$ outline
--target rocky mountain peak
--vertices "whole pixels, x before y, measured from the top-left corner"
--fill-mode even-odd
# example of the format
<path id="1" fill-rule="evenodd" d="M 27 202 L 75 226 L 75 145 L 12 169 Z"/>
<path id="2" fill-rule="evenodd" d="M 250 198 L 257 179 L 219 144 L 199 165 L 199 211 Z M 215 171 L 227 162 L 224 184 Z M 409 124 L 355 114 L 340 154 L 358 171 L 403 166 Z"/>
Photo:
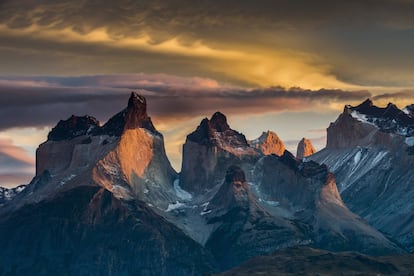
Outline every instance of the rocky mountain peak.
<path id="1" fill-rule="evenodd" d="M 123 110 L 108 120 L 108 121 L 102 128 L 102 134 L 105 134 L 113 136 L 121 136 L 123 132 L 127 129 L 144 128 L 157 135 L 161 135 L 155 128 L 150 118 L 147 113 L 147 106 L 145 97 L 136 93 L 137 92 L 131 92 L 127 108 Z"/>
<path id="2" fill-rule="evenodd" d="M 229 125 L 228 125 L 226 116 L 223 113 L 219 112 L 215 112 L 211 118 L 209 123 L 210 127 L 214 129 L 219 132 L 223 132 L 230 129 Z"/>
<path id="3" fill-rule="evenodd" d="M 79 136 L 85 135 L 93 132 L 99 128 L 99 121 L 93 117 L 89 116 L 83 116 L 81 117 L 72 115 L 71 117 L 66 120 L 60 120 L 56 126 L 52 129 L 48 135 L 48 140 L 57 141 L 65 140 L 69 140 Z"/>
<path id="4" fill-rule="evenodd" d="M 183 159 L 180 180 L 180 185 L 186 190 L 198 194 L 202 194 L 221 183 L 226 171 L 227 167 L 222 164 L 240 165 L 246 162 L 259 158 L 260 154 L 256 149 L 250 147 L 244 135 L 230 128 L 224 115 L 217 111 L 210 119 L 204 118 L 196 130 L 189 134 L 183 147 Z"/>
<path id="5" fill-rule="evenodd" d="M 128 104 L 127 108 L 130 109 L 136 109 L 140 111 L 141 113 L 146 114 L 146 107 L 147 109 L 146 101 L 145 97 L 142 96 L 135 92 L 131 92 L 130 97 L 128 101 Z"/>
<path id="6" fill-rule="evenodd" d="M 407 134 L 399 133 L 399 128 L 409 127 L 414 125 L 414 118 L 410 114 L 399 109 L 396 105 L 392 103 L 388 103 L 386 107 L 383 108 L 375 106 L 371 100 L 367 100 L 359 105 L 354 107 L 348 105 L 348 109 L 351 111 L 351 116 L 362 121 L 366 121 L 375 125 L 383 131 L 388 132 L 397 132 L 397 134 L 401 134 L 405 135 Z"/>
<path id="7" fill-rule="evenodd" d="M 275 132 L 271 131 L 268 130 L 267 132 L 263 132 L 259 138 L 249 141 L 250 145 L 255 148 L 260 150 L 263 154 L 267 155 L 274 154 L 281 156 L 283 155 L 285 151 L 285 147 L 282 141 Z"/>
<path id="8" fill-rule="evenodd" d="M 250 200 L 252 196 L 250 192 L 249 187 L 247 183 L 244 171 L 240 167 L 235 165 L 232 165 L 227 169 L 224 182 L 215 196 L 211 201 L 210 206 L 213 210 L 217 210 L 219 213 L 223 212 L 227 212 L 233 208 L 237 208 L 248 209 L 250 204 Z M 211 214 L 215 216 L 218 214 Z"/>
<path id="9" fill-rule="evenodd" d="M 357 106 L 353 108 L 363 113 L 365 112 L 363 111 L 368 112 L 370 111 L 368 110 L 371 110 L 374 105 L 372 100 L 368 98 L 369 99 L 367 99 L 363 102 Z M 352 109 L 352 106 L 348 106 L 351 107 Z"/>
<path id="10" fill-rule="evenodd" d="M 61 120 L 51 131 L 48 136 L 48 141 L 55 141 L 70 140 L 76 137 L 86 135 L 100 135 L 121 136 L 125 129 L 144 128 L 159 136 L 161 135 L 155 128 L 150 118 L 147 114 L 146 98 L 134 92 L 132 92 L 128 101 L 128 107 L 112 117 L 101 127 L 99 122 L 96 118 L 89 116 L 83 116 L 81 117 L 73 115 L 66 120 Z"/>
<path id="11" fill-rule="evenodd" d="M 298 159 L 302 159 L 305 157 L 307 157 L 315 153 L 316 151 L 312 144 L 310 140 L 305 138 L 302 138 L 297 147 L 297 152 L 296 156 Z"/>
<path id="12" fill-rule="evenodd" d="M 330 125 L 327 132 L 327 148 L 346 148 L 360 146 L 381 145 L 387 148 L 391 148 L 403 141 L 405 137 L 409 137 L 414 136 L 414 118 L 407 107 L 401 111 L 395 104 L 390 103 L 385 107 L 378 107 L 369 99 L 359 105 L 355 106 L 346 105 L 343 113 L 342 113 L 335 122 Z M 392 137 L 400 136 L 397 140 Z"/>
<path id="13" fill-rule="evenodd" d="M 237 190 L 241 188 L 248 190 L 249 188 L 247 184 L 245 174 L 243 170 L 239 167 L 234 165 L 229 167 L 226 173 L 225 179 L 226 183 L 232 183 L 234 188 Z"/>
<path id="14" fill-rule="evenodd" d="M 201 145 L 217 146 L 223 149 L 240 148 L 248 148 L 249 146 L 246 139 L 244 135 L 230 128 L 230 126 L 228 125 L 226 116 L 220 112 L 215 112 L 210 120 L 206 118 L 203 119 L 200 124 L 195 131 L 191 133 L 187 136 L 187 140 L 194 142 Z"/>

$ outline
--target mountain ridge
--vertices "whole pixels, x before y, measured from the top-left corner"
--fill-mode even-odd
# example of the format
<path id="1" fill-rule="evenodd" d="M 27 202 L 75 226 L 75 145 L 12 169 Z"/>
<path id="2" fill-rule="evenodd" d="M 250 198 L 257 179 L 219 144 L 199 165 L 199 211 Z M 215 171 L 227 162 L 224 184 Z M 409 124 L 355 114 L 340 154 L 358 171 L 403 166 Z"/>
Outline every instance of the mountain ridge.
<path id="1" fill-rule="evenodd" d="M 126 108 L 116 114 L 101 127 L 94 117 L 71 117 L 65 121 L 59 121 L 48 140 L 38 147 L 36 162 L 36 175 L 30 184 L 0 209 L 0 235 L 12 235 L 9 241 L 3 241 L 1 255 L 5 266 L 14 257 L 18 259 L 18 252 L 25 252 L 25 242 L 16 248 L 12 247 L 26 231 L 31 231 L 26 244 L 44 258 L 37 267 L 32 261 L 20 268 L 22 272 L 32 269 L 41 272 L 46 270 L 54 253 L 60 256 L 52 271 L 61 272 L 66 261 L 77 273 L 84 262 L 73 257 L 77 254 L 105 260 L 111 273 L 124 273 L 126 268 L 122 263 L 122 247 L 128 256 L 135 254 L 144 260 L 132 266 L 133 258 L 126 259 L 136 273 L 166 275 L 177 269 L 176 275 L 197 275 L 221 271 L 236 266 L 254 256 L 266 254 L 288 247 L 304 245 L 335 251 L 352 250 L 374 255 L 404 253 L 403 249 L 366 223 L 362 218 L 351 212 L 343 202 L 337 188 L 336 179 L 327 166 L 314 161 L 298 159 L 285 149 L 281 155 L 265 151 L 248 142 L 243 134 L 231 128 L 224 113 L 215 112 L 210 119 L 204 118 L 195 130 L 189 134 L 183 148 L 183 165 L 179 175 L 171 166 L 165 152 L 163 137 L 156 129 L 147 113 L 145 98 L 132 92 Z M 74 248 L 67 239 L 61 249 L 49 240 L 52 233 L 63 238 L 67 232 L 75 239 L 83 239 L 87 247 L 77 244 Z M 276 134 L 268 131 L 262 142 L 280 150 L 283 143 Z M 92 241 L 104 234 L 99 231 L 119 235 L 113 242 L 105 236 L 104 243 L 94 249 Z M 99 273 L 96 263 L 86 267 L 90 273 Z M 186 252 L 190 255 L 193 249 L 196 253 L 186 262 L 182 256 Z M 141 241 L 134 231 L 153 238 Z M 29 260 L 36 258 L 32 250 L 23 256 Z M 111 255 L 112 262 L 104 255 L 107 250 L 118 252 Z M 42 219 L 53 226 L 50 230 L 40 223 Z M 68 260 L 63 256 L 65 250 L 73 253 Z M 22 217 L 28 220 L 25 225 L 18 224 Z M 132 242 L 123 243 L 129 240 L 128 235 L 135 237 Z M 44 235 L 38 234 L 39 229 L 43 229 Z M 121 227 L 129 228 L 124 234 Z M 143 247 L 133 247 L 141 242 Z M 10 232 L 15 227 L 16 234 Z M 162 260 L 160 267 L 154 268 Z"/>

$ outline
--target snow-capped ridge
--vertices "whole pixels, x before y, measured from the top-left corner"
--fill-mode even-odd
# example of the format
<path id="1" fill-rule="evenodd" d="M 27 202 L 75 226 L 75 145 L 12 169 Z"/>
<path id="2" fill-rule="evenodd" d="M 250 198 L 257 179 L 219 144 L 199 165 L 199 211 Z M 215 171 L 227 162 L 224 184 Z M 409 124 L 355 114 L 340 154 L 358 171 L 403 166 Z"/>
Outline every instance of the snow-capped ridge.
<path id="1" fill-rule="evenodd" d="M 414 118 L 411 112 L 412 107 L 408 106 L 401 110 L 393 103 L 388 103 L 386 107 L 382 108 L 375 105 L 372 101 L 368 99 L 359 105 L 357 106 L 349 106 L 349 105 L 345 107 L 345 112 L 348 111 L 351 116 L 361 122 L 368 123 L 377 127 L 382 131 L 389 133 L 394 133 L 403 136 L 409 137 L 414 135 Z"/>

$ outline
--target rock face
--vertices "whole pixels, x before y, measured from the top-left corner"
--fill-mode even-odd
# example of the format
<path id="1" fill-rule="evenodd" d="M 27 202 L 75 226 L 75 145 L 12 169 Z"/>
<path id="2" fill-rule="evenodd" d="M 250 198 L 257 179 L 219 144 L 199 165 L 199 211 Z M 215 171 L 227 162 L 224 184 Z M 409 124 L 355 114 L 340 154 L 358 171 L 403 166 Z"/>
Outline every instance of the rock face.
<path id="1" fill-rule="evenodd" d="M 56 141 L 69 140 L 79 136 L 88 135 L 86 134 L 93 133 L 99 126 L 99 121 L 92 117 L 86 116 L 80 117 L 72 115 L 69 119 L 65 120 L 61 120 L 51 131 L 48 135 L 48 140 L 52 141 Z"/>
<path id="2" fill-rule="evenodd" d="M 183 146 L 183 160 L 180 178 L 180 184 L 184 189 L 194 193 L 209 190 L 220 184 L 229 165 L 239 165 L 243 167 L 243 164 L 253 164 L 260 154 L 254 149 L 250 147 L 244 135 L 230 128 L 224 115 L 217 111 L 210 119 L 204 118 L 195 131 L 188 135 L 185 143 Z"/>
<path id="3" fill-rule="evenodd" d="M 380 233 L 371 227 L 359 217 L 350 211 L 343 203 L 336 186 L 335 177 L 329 171 L 325 165 L 320 165 L 315 162 L 302 162 L 293 157 L 287 150 L 281 158 L 274 155 L 263 157 L 256 165 L 255 173 L 257 179 L 254 180 L 256 193 L 262 206 L 275 216 L 280 214 L 303 223 L 308 237 L 311 244 L 319 248 L 336 251 L 348 250 L 376 254 L 389 253 L 399 249 Z"/>
<path id="4" fill-rule="evenodd" d="M 114 136 L 121 136 L 123 132 L 129 129 L 135 129 L 142 128 L 147 130 L 153 134 L 157 135 L 161 135 L 155 128 L 150 118 L 147 114 L 147 110 L 146 99 L 142 96 L 135 93 L 132 93 L 129 99 L 127 108 L 123 110 L 114 116 L 102 127 L 101 131 L 96 132 L 99 134 Z"/>
<path id="5" fill-rule="evenodd" d="M 413 121 L 409 106 L 402 111 L 391 104 L 384 108 L 377 107 L 368 100 L 356 107 L 346 106 L 343 113 L 339 117 L 328 129 L 327 147 L 310 158 L 316 161 L 325 164 L 336 174 L 339 190 L 344 201 L 351 210 L 364 218 L 372 225 L 401 243 L 410 251 L 414 251 L 414 211 L 414 204 L 412 200 L 414 193 L 412 186 L 414 159 L 412 152 L 414 138 L 412 134 Z"/>
<path id="6" fill-rule="evenodd" d="M 300 142 L 298 143 L 296 156 L 298 159 L 302 159 L 311 155 L 315 153 L 316 151 L 312 144 L 310 140 L 305 138 L 302 138 Z"/>
<path id="7" fill-rule="evenodd" d="M 402 142 L 400 137 L 414 135 L 414 128 L 412 127 L 414 120 L 407 114 L 400 110 L 395 105 L 390 104 L 385 108 L 376 107 L 369 99 L 355 107 L 349 106 L 345 106 L 344 111 L 333 124 L 332 122 L 327 131 L 327 148 L 350 148 L 358 146 L 370 146 L 375 145 L 391 149 Z"/>
<path id="8" fill-rule="evenodd" d="M 231 166 L 227 171 L 224 182 L 220 189 L 207 206 L 205 212 L 209 212 L 206 216 L 208 224 L 214 225 L 214 230 L 211 234 L 205 246 L 210 249 L 219 261 L 222 268 L 229 268 L 253 256 L 265 254 L 273 250 L 296 244 L 307 244 L 306 236 L 298 225 L 289 219 L 278 216 L 273 216 L 263 208 L 258 205 L 254 196 L 250 191 L 244 173 L 239 166 Z"/>
<path id="9" fill-rule="evenodd" d="M 141 199 L 145 199 L 151 203 L 165 209 L 169 201 L 174 199 L 173 182 L 177 176 L 166 155 L 162 135 L 156 130 L 147 114 L 145 98 L 135 93 L 131 93 L 127 108 L 110 118 L 106 124 L 100 127 L 98 121 L 90 117 L 72 117 L 65 121 L 60 121 L 48 136 L 48 140 L 37 148 L 36 171 L 37 178 L 45 173 L 51 176 L 48 181 L 36 185 L 39 190 L 36 194 L 38 200 L 51 193 L 56 193 L 78 185 L 98 185 L 106 188 L 121 198 L 129 198 L 137 196 Z"/>
<path id="10" fill-rule="evenodd" d="M 258 150 L 265 155 L 275 154 L 279 156 L 282 156 L 285 150 L 285 146 L 281 140 L 277 135 L 277 134 L 271 131 L 266 131 L 268 132 L 263 132 L 261 136 L 255 140 L 249 141 L 250 145 Z"/>

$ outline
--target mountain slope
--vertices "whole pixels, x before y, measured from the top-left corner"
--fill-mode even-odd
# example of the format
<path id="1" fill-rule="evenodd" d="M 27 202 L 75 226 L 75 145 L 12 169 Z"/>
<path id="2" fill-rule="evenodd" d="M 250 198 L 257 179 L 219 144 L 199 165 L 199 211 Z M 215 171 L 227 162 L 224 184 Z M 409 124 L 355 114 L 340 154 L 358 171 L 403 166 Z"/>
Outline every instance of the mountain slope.
<path id="1" fill-rule="evenodd" d="M 387 254 L 394 252 L 400 252 L 397 246 L 388 240 L 379 232 L 370 226 L 358 216 L 351 212 L 342 201 L 337 189 L 334 175 L 324 166 L 312 161 L 308 162 L 302 162 L 296 159 L 288 151 L 281 158 L 274 155 L 263 157 L 256 165 L 254 173 L 255 177 L 253 187 L 260 200 L 260 204 L 275 215 L 282 215 L 293 220 L 298 221 L 307 226 L 307 234 L 313 246 L 329 250 L 337 251 L 352 250 L 376 255 Z"/>
<path id="2" fill-rule="evenodd" d="M 343 112 L 335 122 L 331 124 L 327 131 L 328 135 L 327 147 L 316 154 L 312 155 L 311 159 L 327 165 L 336 174 L 339 190 L 344 201 L 351 210 L 366 219 L 370 224 L 398 241 L 412 251 L 414 250 L 414 204 L 412 200 L 414 193 L 412 185 L 414 178 L 414 173 L 412 169 L 414 165 L 414 155 L 412 155 L 413 125 L 414 120 L 412 116 L 390 104 L 385 108 L 376 107 L 371 101 L 367 100 L 359 106 L 354 107 L 346 106 Z"/>
<path id="3" fill-rule="evenodd" d="M 250 191 L 243 171 L 238 166 L 230 166 L 226 173 L 224 182 L 220 189 L 210 202 L 206 207 L 206 213 L 207 223 L 215 226 L 205 246 L 210 249 L 220 263 L 222 268 L 229 268 L 253 256 L 264 254 L 276 250 L 276 249 L 299 244 L 308 244 L 307 234 L 301 228 L 301 224 L 279 216 L 273 216 L 263 208 L 259 206 L 254 196 Z"/>
<path id="4" fill-rule="evenodd" d="M 92 275 L 114 275 L 126 274 L 149 275 L 197 275 L 214 270 L 214 261 L 211 255 L 195 242 L 187 237 L 180 231 L 153 212 L 145 203 L 137 201 L 125 201 L 118 199 L 110 192 L 103 188 L 82 186 L 69 190 L 53 198 L 35 204 L 27 205 L 15 212 L 0 218 L 0 236 L 9 238 L 0 240 L 0 274 L 10 273 L 20 275 L 33 274 Z"/>

